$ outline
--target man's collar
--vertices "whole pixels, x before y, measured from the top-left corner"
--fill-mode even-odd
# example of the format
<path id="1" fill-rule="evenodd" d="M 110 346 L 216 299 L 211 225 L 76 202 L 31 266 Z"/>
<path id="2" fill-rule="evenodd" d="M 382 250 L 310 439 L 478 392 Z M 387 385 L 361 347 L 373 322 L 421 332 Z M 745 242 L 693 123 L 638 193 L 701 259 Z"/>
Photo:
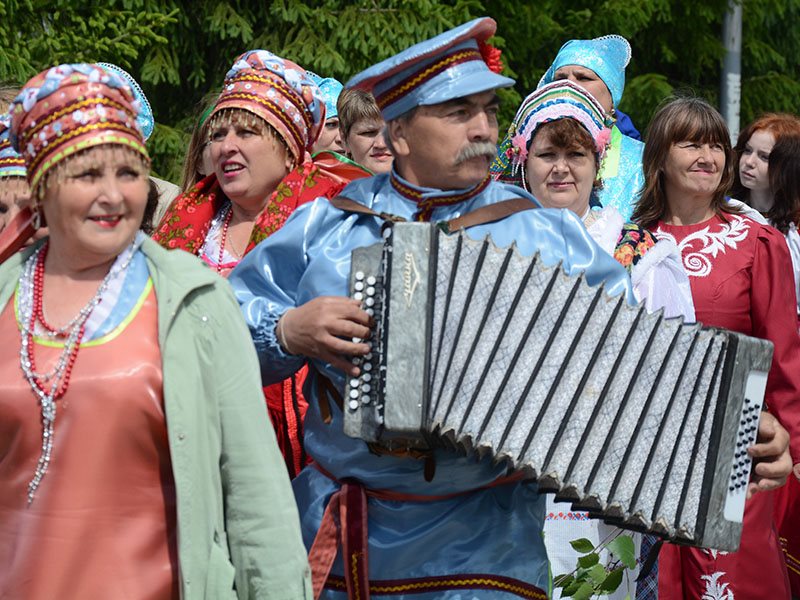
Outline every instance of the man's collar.
<path id="1" fill-rule="evenodd" d="M 419 208 L 413 218 L 417 221 L 429 221 L 433 211 L 437 207 L 450 206 L 471 199 L 484 191 L 490 182 L 489 174 L 479 183 L 468 188 L 453 190 L 442 190 L 434 188 L 417 186 L 404 179 L 398 174 L 393 166 L 390 175 L 390 182 L 394 190 L 403 197 L 417 204 Z"/>

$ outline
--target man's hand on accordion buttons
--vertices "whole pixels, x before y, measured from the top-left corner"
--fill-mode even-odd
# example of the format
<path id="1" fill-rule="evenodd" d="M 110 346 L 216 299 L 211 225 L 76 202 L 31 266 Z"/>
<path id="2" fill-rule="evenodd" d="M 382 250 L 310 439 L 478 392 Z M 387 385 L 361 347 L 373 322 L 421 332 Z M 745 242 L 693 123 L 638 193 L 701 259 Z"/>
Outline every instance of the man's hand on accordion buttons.
<path id="1" fill-rule="evenodd" d="M 758 432 L 758 438 L 755 444 L 747 450 L 754 460 L 754 468 L 751 482 L 748 487 L 748 498 L 758 491 L 766 491 L 775 489 L 785 484 L 787 477 L 792 471 L 792 463 L 789 451 L 789 434 L 772 414 L 762 411 Z"/>
<path id="2" fill-rule="evenodd" d="M 361 307 L 360 302 L 346 297 L 328 296 L 321 296 L 293 309 L 287 310 L 279 320 L 277 330 L 279 342 L 288 353 L 319 359 L 327 362 L 351 376 L 357 376 L 360 370 L 350 362 L 349 357 L 365 355 L 370 351 L 370 344 L 357 340 L 366 340 L 370 335 L 371 318 Z"/>

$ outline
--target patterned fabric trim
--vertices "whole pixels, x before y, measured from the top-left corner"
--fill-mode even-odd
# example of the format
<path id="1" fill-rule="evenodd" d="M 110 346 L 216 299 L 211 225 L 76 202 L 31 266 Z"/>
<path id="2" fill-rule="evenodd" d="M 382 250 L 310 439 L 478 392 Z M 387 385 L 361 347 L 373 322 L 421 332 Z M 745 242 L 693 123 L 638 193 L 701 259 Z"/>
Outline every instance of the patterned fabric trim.
<path id="1" fill-rule="evenodd" d="M 152 238 L 167 249 L 179 248 L 194 254 L 198 253 L 203 245 L 214 217 L 226 200 L 215 175 L 213 174 L 202 180 L 188 192 L 178 197 L 166 213 Z M 265 208 L 257 219 L 245 253 L 279 229 L 297 207 L 318 197 L 335 197 L 345 185 L 345 181 L 340 181 L 322 171 L 312 161 L 306 161 L 286 176 L 269 198 Z"/>
<path id="2" fill-rule="evenodd" d="M 443 54 L 440 59 L 427 66 L 422 70 L 412 74 L 395 85 L 376 96 L 376 104 L 382 110 L 397 98 L 422 85 L 446 70 L 456 65 L 473 61 L 484 61 L 478 49 L 469 48 Z"/>
<path id="3" fill-rule="evenodd" d="M 788 569 L 799 575 L 800 575 L 800 560 L 796 557 L 789 553 L 788 548 L 788 539 L 784 537 L 780 537 L 779 541 L 784 554 L 785 562 Z"/>
<path id="4" fill-rule="evenodd" d="M 563 520 L 570 521 L 590 521 L 589 514 L 588 512 L 575 511 L 577 512 L 568 511 L 566 512 L 557 512 L 559 513 L 549 512 L 546 516 L 545 521 Z"/>
<path id="5" fill-rule="evenodd" d="M 400 180 L 392 169 L 390 177 L 390 182 L 392 186 L 401 196 L 418 204 L 419 209 L 414 215 L 413 220 L 422 222 L 430 220 L 432 213 L 435 208 L 456 204 L 474 197 L 483 192 L 491 180 L 489 175 L 480 183 L 474 187 L 462 193 L 446 195 L 446 192 L 435 195 L 431 194 L 427 196 L 425 192 L 414 188 Z"/>
<path id="6" fill-rule="evenodd" d="M 676 243 L 681 254 L 684 268 L 689 277 L 707 277 L 713 269 L 712 258 L 716 258 L 719 253 L 726 254 L 728 249 L 735 250 L 738 243 L 746 239 L 749 234 L 750 222 L 748 218 L 737 215 L 728 215 L 728 223 L 715 223 L 687 235 L 678 243 L 674 236 L 660 227 L 656 230 L 655 235 L 659 238 L 668 239 Z"/>
<path id="7" fill-rule="evenodd" d="M 387 580 L 372 580 L 369 586 L 371 594 L 382 595 L 418 594 L 454 590 L 488 590 L 501 592 L 514 595 L 520 598 L 539 600 L 547 600 L 547 594 L 539 588 L 516 579 L 496 575 L 480 574 L 463 574 L 409 579 Z M 334 575 L 330 575 L 324 588 L 339 591 L 346 591 L 345 578 Z"/>
<path id="8" fill-rule="evenodd" d="M 648 250 L 655 246 L 657 240 L 651 232 L 634 223 L 628 222 L 623 226 L 620 236 L 613 254 L 613 258 L 619 262 L 630 274 L 634 266 L 638 264 Z"/>

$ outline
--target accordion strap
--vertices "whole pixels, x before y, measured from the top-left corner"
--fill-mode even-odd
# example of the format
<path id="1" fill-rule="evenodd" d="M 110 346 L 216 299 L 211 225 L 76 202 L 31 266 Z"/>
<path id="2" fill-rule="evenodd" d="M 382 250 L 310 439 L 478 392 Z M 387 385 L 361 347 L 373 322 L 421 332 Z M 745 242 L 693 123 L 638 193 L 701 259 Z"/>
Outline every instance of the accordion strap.
<path id="1" fill-rule="evenodd" d="M 452 233 L 464 229 L 497 221 L 519 212 L 537 208 L 536 204 L 525 198 L 512 198 L 478 208 L 461 216 L 439 223 L 440 227 L 447 233 Z M 378 212 L 349 198 L 339 195 L 328 201 L 339 210 L 377 217 L 385 221 L 396 222 L 405 222 L 405 218 L 385 212 Z"/>

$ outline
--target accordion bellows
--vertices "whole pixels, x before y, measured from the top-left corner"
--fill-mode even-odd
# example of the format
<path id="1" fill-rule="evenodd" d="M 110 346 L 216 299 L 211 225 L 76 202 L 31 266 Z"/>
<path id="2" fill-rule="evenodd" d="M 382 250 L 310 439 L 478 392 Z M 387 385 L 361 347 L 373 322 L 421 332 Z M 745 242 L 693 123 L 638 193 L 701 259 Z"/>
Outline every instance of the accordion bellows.
<path id="1" fill-rule="evenodd" d="M 745 450 L 755 439 L 773 349 L 770 342 L 669 318 L 627 304 L 624 296 L 609 297 L 601 286 L 590 287 L 582 276 L 568 277 L 558 265 L 546 266 L 537 255 L 524 258 L 514 247 L 499 249 L 490 240 L 476 241 L 463 234 L 448 235 L 429 223 L 387 224 L 383 243 L 352 252 L 351 292 L 376 319 L 370 355 L 355 360 L 363 374 L 348 381 L 345 392 L 344 429 L 348 435 L 390 447 L 446 447 L 507 462 L 511 470 L 524 469 L 544 491 L 621 527 L 654 533 L 675 542 L 732 551 L 738 547 L 751 462 Z"/>

